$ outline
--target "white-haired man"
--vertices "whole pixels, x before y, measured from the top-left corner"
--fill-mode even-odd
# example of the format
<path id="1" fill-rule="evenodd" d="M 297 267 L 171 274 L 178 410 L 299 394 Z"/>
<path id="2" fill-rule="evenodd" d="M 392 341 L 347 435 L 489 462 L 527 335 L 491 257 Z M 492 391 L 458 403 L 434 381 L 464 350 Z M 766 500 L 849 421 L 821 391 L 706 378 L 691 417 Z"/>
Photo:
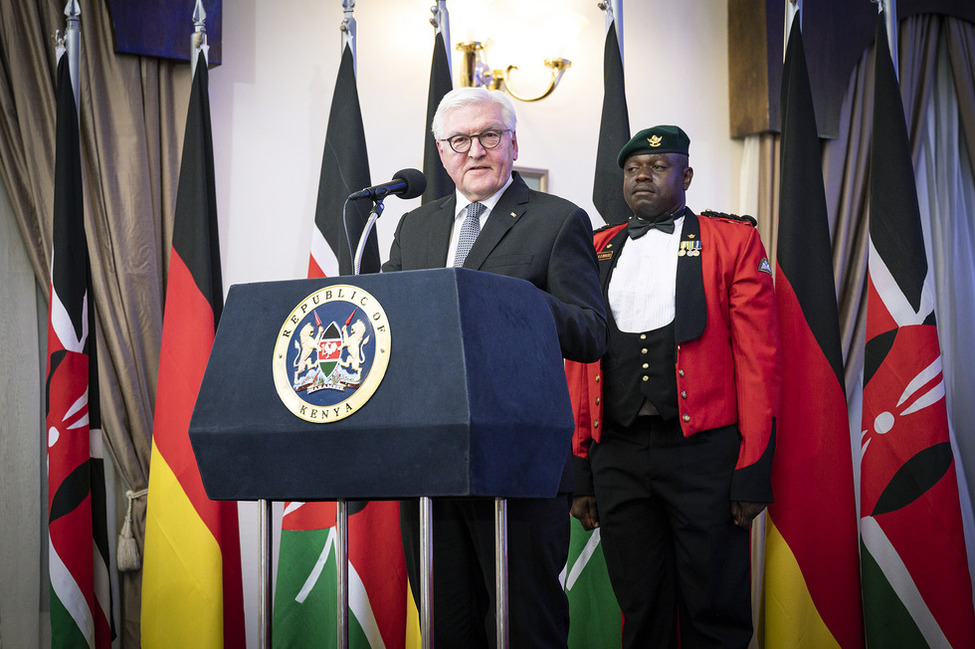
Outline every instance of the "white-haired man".
<path id="1" fill-rule="evenodd" d="M 583 362 L 598 360 L 606 347 L 606 323 L 589 218 L 583 209 L 561 198 L 529 189 L 512 167 L 518 153 L 515 111 L 503 93 L 477 88 L 459 88 L 447 93 L 440 104 L 432 125 L 443 166 L 456 185 L 455 194 L 422 206 L 401 217 L 384 271 L 460 266 L 526 279 L 543 291 L 553 312 L 563 356 Z M 508 502 L 509 632 L 511 647 L 566 647 L 569 621 L 568 604 L 559 577 L 568 554 L 571 470 L 564 472 L 559 495 L 551 499 L 513 499 Z M 434 645 L 440 647 L 488 647 L 494 639 L 494 523 L 493 500 L 435 500 L 433 519 L 434 556 Z M 418 511 L 416 501 L 404 501 L 401 507 L 401 524 L 408 568 L 415 598 L 419 587 Z"/>

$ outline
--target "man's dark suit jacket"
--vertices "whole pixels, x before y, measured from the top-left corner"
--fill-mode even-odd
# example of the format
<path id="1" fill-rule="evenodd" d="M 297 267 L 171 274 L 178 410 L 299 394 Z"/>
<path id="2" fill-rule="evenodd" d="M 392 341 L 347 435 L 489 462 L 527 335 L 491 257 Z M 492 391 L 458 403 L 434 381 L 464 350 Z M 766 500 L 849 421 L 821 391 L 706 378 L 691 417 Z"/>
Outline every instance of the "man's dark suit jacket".
<path id="1" fill-rule="evenodd" d="M 465 260 L 464 267 L 528 280 L 544 292 L 554 315 L 563 356 L 574 361 L 591 362 L 601 357 L 606 345 L 606 319 L 592 239 L 592 225 L 585 211 L 567 200 L 530 189 L 516 172 L 513 181 L 490 213 L 486 223 Z M 383 272 L 445 267 L 456 208 L 456 198 L 453 194 L 407 213 L 400 219 L 391 248 L 389 261 L 383 265 Z"/>

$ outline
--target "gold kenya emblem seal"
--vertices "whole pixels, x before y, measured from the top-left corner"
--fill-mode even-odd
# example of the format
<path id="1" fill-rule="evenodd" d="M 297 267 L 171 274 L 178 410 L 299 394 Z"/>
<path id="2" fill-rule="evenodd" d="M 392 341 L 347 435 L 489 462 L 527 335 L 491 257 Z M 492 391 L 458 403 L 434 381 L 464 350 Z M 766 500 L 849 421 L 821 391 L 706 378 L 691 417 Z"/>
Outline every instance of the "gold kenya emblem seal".
<path id="1" fill-rule="evenodd" d="M 299 418 L 315 423 L 328 423 L 338 421 L 355 413 L 370 399 L 383 379 L 389 360 L 391 335 L 388 320 L 380 303 L 369 293 L 358 287 L 347 285 L 331 285 L 311 294 L 293 309 L 279 331 L 273 353 L 273 379 L 279 396 L 286 407 Z"/>

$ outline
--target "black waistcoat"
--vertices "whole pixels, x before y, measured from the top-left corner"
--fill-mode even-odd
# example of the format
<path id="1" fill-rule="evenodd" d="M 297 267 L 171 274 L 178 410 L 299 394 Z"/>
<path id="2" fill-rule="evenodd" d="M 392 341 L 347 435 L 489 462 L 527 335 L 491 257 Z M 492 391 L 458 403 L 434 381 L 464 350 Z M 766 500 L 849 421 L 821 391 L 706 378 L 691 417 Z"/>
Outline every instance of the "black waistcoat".
<path id="1" fill-rule="evenodd" d="M 653 331 L 642 333 L 626 333 L 619 330 L 611 313 L 608 313 L 609 344 L 607 352 L 602 359 L 604 415 L 620 425 L 627 426 L 632 424 L 645 399 L 649 400 L 665 420 L 672 420 L 678 417 L 677 390 L 675 371 L 676 358 L 674 322 Z"/>

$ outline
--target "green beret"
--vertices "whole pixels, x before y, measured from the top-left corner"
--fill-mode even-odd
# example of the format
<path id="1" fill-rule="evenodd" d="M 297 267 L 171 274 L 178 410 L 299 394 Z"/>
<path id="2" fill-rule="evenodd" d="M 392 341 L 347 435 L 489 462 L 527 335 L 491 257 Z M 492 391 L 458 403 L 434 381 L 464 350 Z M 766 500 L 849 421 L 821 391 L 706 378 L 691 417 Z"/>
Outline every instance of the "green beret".
<path id="1" fill-rule="evenodd" d="M 618 157 L 618 165 L 622 168 L 627 158 L 634 154 L 641 153 L 680 153 L 688 156 L 689 146 L 689 139 L 687 135 L 680 127 L 671 125 L 659 125 L 639 131 L 621 150 Z"/>

